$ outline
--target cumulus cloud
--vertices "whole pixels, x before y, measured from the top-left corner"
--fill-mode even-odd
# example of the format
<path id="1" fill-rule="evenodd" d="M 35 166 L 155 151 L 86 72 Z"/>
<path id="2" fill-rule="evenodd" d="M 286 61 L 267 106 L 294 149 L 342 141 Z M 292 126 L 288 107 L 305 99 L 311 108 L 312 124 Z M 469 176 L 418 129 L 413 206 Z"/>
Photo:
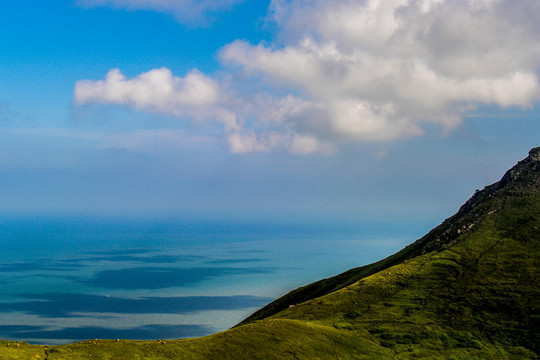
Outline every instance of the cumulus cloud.
<path id="1" fill-rule="evenodd" d="M 192 71 L 183 78 L 173 76 L 168 68 L 155 69 L 131 79 L 126 78 L 119 69 L 113 69 L 109 71 L 104 80 L 93 81 L 89 80 L 78 81 L 75 86 L 74 98 L 77 103 L 82 104 L 92 102 L 132 105 L 137 108 L 168 112 L 180 114 L 184 108 L 213 105 L 217 102 L 219 95 L 219 87 L 214 81 L 198 71 Z"/>
<path id="2" fill-rule="evenodd" d="M 108 104 L 130 106 L 140 110 L 170 114 L 180 117 L 186 117 L 198 119 L 205 119 L 209 118 L 221 121 L 229 131 L 237 129 L 236 116 L 225 108 L 221 106 L 222 96 L 219 84 L 215 81 L 196 70 L 191 71 L 184 77 L 174 77 L 169 69 L 162 68 L 152 70 L 131 79 L 126 78 L 119 69 L 113 69 L 109 71 L 104 80 L 83 80 L 76 82 L 74 90 L 74 102 L 78 105 L 93 103 Z"/>
<path id="3" fill-rule="evenodd" d="M 334 146 L 327 142 L 321 141 L 316 137 L 312 135 L 292 134 L 291 133 L 285 134 L 277 132 L 271 132 L 257 133 L 251 130 L 246 130 L 242 131 L 229 133 L 227 138 L 231 152 L 237 154 L 259 152 L 268 152 L 277 148 L 285 148 L 291 153 L 299 155 L 307 155 L 315 153 L 332 154 L 335 150 Z"/>
<path id="4" fill-rule="evenodd" d="M 87 104 L 102 104 L 126 106 L 149 112 L 169 114 L 182 118 L 217 121 L 223 125 L 226 141 L 233 153 L 267 152 L 277 148 L 290 148 L 293 153 L 304 154 L 319 152 L 330 152 L 330 146 L 323 142 L 311 140 L 311 142 L 299 141 L 302 137 L 296 137 L 283 121 L 294 116 L 303 116 L 306 111 L 310 111 L 314 105 L 303 100 L 289 96 L 283 99 L 279 99 L 267 94 L 256 94 L 251 97 L 233 97 L 223 94 L 226 92 L 217 81 L 195 70 L 191 71 L 184 77 L 175 77 L 168 68 L 152 70 L 129 79 L 118 69 L 111 69 L 103 80 L 81 80 L 76 83 L 74 89 L 74 103 L 79 106 Z M 139 136 L 129 138 L 130 143 L 148 139 L 147 134 L 153 139 L 158 135 L 164 139 L 174 138 L 176 133 L 166 136 L 168 130 L 151 132 L 146 131 Z M 278 126 L 282 132 L 269 130 L 274 125 Z M 127 145 L 125 139 L 119 139 L 119 146 Z"/>
<path id="5" fill-rule="evenodd" d="M 272 0 L 268 20 L 275 23 L 279 33 L 273 43 L 253 44 L 238 39 L 219 50 L 224 74 L 218 81 L 194 70 L 182 78 L 174 77 L 168 69 L 157 69 L 128 80 L 117 70 L 111 70 L 104 80 L 77 82 L 74 99 L 78 103 L 111 103 L 130 106 L 143 110 L 171 113 L 180 117 L 213 118 L 225 124 L 224 134 L 232 152 L 243 153 L 284 148 L 295 154 L 331 153 L 341 141 L 386 141 L 424 135 L 427 123 L 436 124 L 446 133 L 462 123 L 465 112 L 481 104 L 528 107 L 540 98 L 539 70 L 540 64 L 540 6 L 537 0 L 523 0 L 518 3 L 510 0 L 334 0 Z"/>
<path id="6" fill-rule="evenodd" d="M 253 45 L 243 41 L 232 42 L 221 51 L 221 58 L 225 64 L 233 65 L 247 74 L 260 77 L 273 87 L 290 91 L 302 99 L 316 105 L 318 116 L 312 120 L 312 113 L 307 110 L 305 120 L 291 115 L 288 120 L 281 117 L 282 124 L 289 121 L 322 138 L 339 137 L 368 141 L 382 141 L 424 134 L 423 123 L 428 122 L 439 124 L 447 130 L 461 123 L 463 111 L 481 103 L 509 106 L 527 107 L 539 98 L 540 34 L 537 20 L 540 15 L 540 6 L 531 0 L 519 4 L 503 0 L 464 1 L 435 0 L 363 1 L 339 0 L 330 2 L 321 0 L 272 0 L 271 17 L 281 31 L 279 45 Z"/>
<path id="7" fill-rule="evenodd" d="M 228 10 L 236 4 L 240 3 L 244 0 L 76 0 L 77 5 L 83 7 L 111 6 L 116 8 L 120 8 L 130 10 L 151 10 L 172 15 L 180 22 L 192 26 L 203 26 L 208 24 L 213 14 L 221 11 Z"/>

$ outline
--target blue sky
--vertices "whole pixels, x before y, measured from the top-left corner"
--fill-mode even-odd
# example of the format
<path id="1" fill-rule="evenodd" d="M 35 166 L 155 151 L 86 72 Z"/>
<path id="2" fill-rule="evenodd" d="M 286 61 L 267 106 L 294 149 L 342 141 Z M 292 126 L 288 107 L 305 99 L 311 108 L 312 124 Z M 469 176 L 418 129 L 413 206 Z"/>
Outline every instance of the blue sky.
<path id="1" fill-rule="evenodd" d="M 2 214 L 178 217 L 182 218 L 289 221 L 392 221 L 438 222 L 453 213 L 476 189 L 500 179 L 504 171 L 526 156 L 528 149 L 540 145 L 539 99 L 540 95 L 540 6 L 534 1 L 450 1 L 402 0 L 393 2 L 336 0 L 332 1 L 283 0 L 259 1 L 78 0 L 20 1 L 0 4 L 0 190 Z"/>

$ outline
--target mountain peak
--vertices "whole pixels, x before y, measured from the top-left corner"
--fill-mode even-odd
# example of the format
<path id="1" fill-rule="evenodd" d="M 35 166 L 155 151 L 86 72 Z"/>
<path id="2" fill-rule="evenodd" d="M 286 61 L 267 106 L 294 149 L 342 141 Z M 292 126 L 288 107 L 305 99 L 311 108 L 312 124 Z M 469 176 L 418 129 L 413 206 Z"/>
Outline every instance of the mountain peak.
<path id="1" fill-rule="evenodd" d="M 535 147 L 529 151 L 528 157 L 518 162 L 519 163 L 506 172 L 500 182 L 491 186 L 496 186 L 495 191 L 497 191 L 511 184 L 517 183 L 521 183 L 535 187 L 540 188 L 540 147 Z"/>
<path id="2" fill-rule="evenodd" d="M 502 190 L 511 191 L 513 195 L 518 195 L 525 192 L 525 187 L 540 188 L 540 147 L 535 147 L 530 150 L 528 156 L 524 159 L 518 162 L 516 165 L 506 172 L 499 182 L 486 186 L 482 190 L 478 190 L 460 209 L 456 215 L 462 215 L 476 207 L 479 203 L 484 201 L 488 198 L 492 197 Z"/>
<path id="3" fill-rule="evenodd" d="M 535 147 L 529 151 L 529 157 L 530 157 L 535 161 L 540 161 L 540 147 Z"/>

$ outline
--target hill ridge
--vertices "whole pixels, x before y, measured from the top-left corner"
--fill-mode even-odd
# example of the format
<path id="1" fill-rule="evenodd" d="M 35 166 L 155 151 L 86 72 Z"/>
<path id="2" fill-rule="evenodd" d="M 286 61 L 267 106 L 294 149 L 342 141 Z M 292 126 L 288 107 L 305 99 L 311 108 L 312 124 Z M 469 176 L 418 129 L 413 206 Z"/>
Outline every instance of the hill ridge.
<path id="1" fill-rule="evenodd" d="M 540 189 L 540 147 L 535 147 L 530 150 L 527 157 L 508 170 L 498 182 L 486 186 L 481 190 L 477 190 L 459 209 L 454 215 L 446 219 L 439 225 L 422 237 L 398 252 L 380 261 L 367 265 L 351 269 L 335 276 L 317 281 L 293 290 L 260 309 L 237 325 L 242 325 L 271 316 L 287 308 L 346 287 L 361 279 L 411 259 L 417 256 L 440 250 L 457 240 L 457 238 L 474 229 L 476 223 L 476 219 L 489 213 L 493 213 L 500 210 L 492 207 L 479 211 L 479 206 L 495 196 L 501 191 L 510 190 L 513 196 L 525 193 L 527 189 L 534 188 Z"/>

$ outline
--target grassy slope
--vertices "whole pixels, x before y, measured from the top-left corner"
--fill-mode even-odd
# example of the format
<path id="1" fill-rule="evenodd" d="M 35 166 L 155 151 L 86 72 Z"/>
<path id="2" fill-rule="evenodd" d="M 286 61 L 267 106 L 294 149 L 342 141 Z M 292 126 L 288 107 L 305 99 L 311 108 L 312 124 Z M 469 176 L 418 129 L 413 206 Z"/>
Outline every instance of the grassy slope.
<path id="1" fill-rule="evenodd" d="M 482 191 L 478 191 L 461 207 L 457 213 L 432 230 L 422 238 L 395 254 L 375 263 L 366 266 L 355 268 L 331 278 L 325 279 L 319 281 L 294 290 L 264 307 L 243 321 L 240 325 L 269 317 L 295 304 L 307 301 L 336 291 L 354 283 L 361 279 L 420 255 L 435 251 L 439 251 L 456 241 L 463 232 L 473 229 L 478 220 L 488 215 L 490 211 L 496 208 L 495 204 L 487 205 L 493 198 L 510 197 L 536 194 L 540 189 L 540 147 L 530 150 L 529 156 L 507 172 L 499 182 L 485 187 Z M 511 210 L 519 214 L 520 208 Z"/>
<path id="2" fill-rule="evenodd" d="M 454 216 L 433 231 L 429 240 L 425 237 L 401 252 L 408 252 L 407 256 L 397 255 L 389 259 L 401 257 L 395 266 L 387 267 L 393 260 L 383 260 L 383 270 L 353 281 L 342 274 L 338 279 L 328 279 L 337 290 L 287 308 L 261 320 L 257 320 L 221 333 L 197 339 L 158 342 L 97 340 L 49 348 L 23 345 L 19 347 L 0 345 L 0 359 L 73 359 L 233 359 L 256 358 L 285 359 L 402 359 L 413 358 L 448 359 L 537 358 L 540 353 L 540 180 L 537 171 L 534 176 L 505 187 L 488 187 L 474 197 Z M 437 250 L 413 257 L 414 252 L 422 252 L 427 249 Z"/>
<path id="3" fill-rule="evenodd" d="M 458 212 L 415 242 L 393 255 L 372 264 L 352 269 L 336 276 L 318 281 L 299 288 L 283 296 L 259 310 L 238 325 L 243 325 L 251 322 L 269 317 L 295 304 L 304 302 L 333 292 L 355 283 L 359 280 L 418 256 L 434 251 L 439 251 L 456 241 L 462 232 L 473 229 L 478 219 L 487 215 L 495 205 L 487 207 L 485 203 L 490 201 L 493 197 L 514 196 L 517 187 L 521 193 L 531 194 L 538 190 L 538 184 L 534 184 L 539 176 L 540 169 L 534 170 L 535 178 L 531 180 L 530 176 L 524 176 L 516 182 L 509 183 L 517 170 L 522 171 L 524 167 L 533 163 L 538 169 L 540 165 L 536 162 L 531 162 L 528 158 L 506 173 L 502 180 L 479 191 L 460 208 Z M 540 147 L 530 151 L 535 151 L 540 157 Z"/>
<path id="4" fill-rule="evenodd" d="M 415 356 L 432 357 L 442 353 L 447 357 L 478 358 L 536 358 L 540 350 L 540 316 L 539 255 L 540 204 L 537 198 L 507 200 L 504 208 L 483 221 L 473 233 L 463 235 L 459 242 L 445 250 L 421 256 L 366 278 L 359 282 L 326 296 L 301 304 L 277 314 L 272 318 L 291 318 L 308 321 L 316 318 L 318 323 L 345 329 L 358 329 L 369 332 L 373 340 L 406 358 Z M 525 224 L 508 208 L 529 206 L 528 213 L 531 217 Z"/>
<path id="5" fill-rule="evenodd" d="M 0 341 L 0 360 L 19 360 L 17 359 L 25 360 L 37 360 L 46 359 L 45 352 L 45 347 L 41 346 L 34 345 L 30 345 L 26 343 L 22 343 L 14 341 L 7 341 L 3 340 L 5 341 Z"/>

